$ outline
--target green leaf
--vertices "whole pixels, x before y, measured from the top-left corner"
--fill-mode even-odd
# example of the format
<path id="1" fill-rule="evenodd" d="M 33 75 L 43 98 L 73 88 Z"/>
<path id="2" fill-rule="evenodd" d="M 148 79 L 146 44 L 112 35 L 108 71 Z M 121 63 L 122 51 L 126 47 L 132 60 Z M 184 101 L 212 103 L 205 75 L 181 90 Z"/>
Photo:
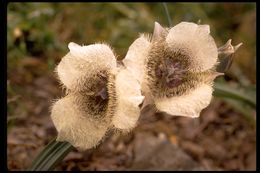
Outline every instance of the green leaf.
<path id="1" fill-rule="evenodd" d="M 255 108 L 256 106 L 256 92 L 254 88 L 251 88 L 249 92 L 249 90 L 245 91 L 245 89 L 241 88 L 240 89 L 231 87 L 226 84 L 222 83 L 215 83 L 214 86 L 214 90 L 213 95 L 219 97 L 229 98 L 231 99 L 240 100 L 249 105 Z"/>
<path id="2" fill-rule="evenodd" d="M 66 142 L 60 142 L 56 141 L 56 138 L 52 140 L 42 151 L 32 163 L 31 167 L 27 170 L 34 171 L 44 171 L 53 170 L 58 163 L 63 160 L 66 155 L 73 149 L 73 147 L 70 143 Z"/>

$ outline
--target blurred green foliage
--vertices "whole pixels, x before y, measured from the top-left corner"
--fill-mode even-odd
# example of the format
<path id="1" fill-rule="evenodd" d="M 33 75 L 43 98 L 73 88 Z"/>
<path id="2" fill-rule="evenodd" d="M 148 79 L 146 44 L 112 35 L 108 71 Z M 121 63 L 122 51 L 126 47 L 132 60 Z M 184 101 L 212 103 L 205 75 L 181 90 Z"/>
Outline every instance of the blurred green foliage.
<path id="1" fill-rule="evenodd" d="M 154 21 L 157 21 L 163 25 L 168 26 L 167 18 L 162 3 L 10 3 L 8 7 L 8 48 L 9 58 L 29 56 L 39 56 L 47 58 L 52 55 L 52 52 L 61 52 L 57 55 L 62 56 L 67 50 L 67 44 L 72 41 L 82 44 L 90 44 L 96 42 L 106 42 L 115 48 L 120 58 L 123 58 L 130 44 L 138 37 L 138 33 L 148 32 L 152 32 Z M 249 48 L 251 59 L 255 58 L 255 32 L 250 33 L 241 31 L 240 27 L 250 20 L 254 23 L 247 25 L 248 29 L 254 29 L 255 23 L 255 10 L 256 7 L 254 3 L 167 3 L 171 18 L 174 25 L 182 21 L 198 22 L 200 19 L 202 24 L 206 23 L 211 25 L 211 32 L 219 46 L 232 37 L 235 43 L 244 42 L 244 47 Z"/>
<path id="2" fill-rule="evenodd" d="M 67 46 L 69 42 L 73 42 L 86 45 L 98 42 L 105 42 L 111 45 L 115 50 L 118 59 L 124 58 L 128 48 L 134 40 L 138 37 L 139 33 L 151 33 L 153 29 L 154 21 L 157 21 L 164 26 L 168 26 L 165 10 L 162 3 L 8 3 L 7 23 L 8 79 L 9 80 L 8 99 L 23 93 L 18 90 L 33 81 L 36 77 L 52 73 L 55 66 L 68 51 Z M 255 85 L 256 33 L 256 3 L 167 3 L 172 23 L 175 25 L 182 21 L 197 22 L 200 20 L 202 24 L 209 24 L 211 28 L 211 32 L 219 48 L 222 45 L 230 38 L 232 38 L 234 45 L 241 42 L 245 43 L 236 54 L 232 67 L 226 76 L 224 82 L 228 81 L 237 83 L 243 86 L 248 86 Z M 13 114 L 11 110 L 15 109 L 8 104 L 8 114 Z"/>

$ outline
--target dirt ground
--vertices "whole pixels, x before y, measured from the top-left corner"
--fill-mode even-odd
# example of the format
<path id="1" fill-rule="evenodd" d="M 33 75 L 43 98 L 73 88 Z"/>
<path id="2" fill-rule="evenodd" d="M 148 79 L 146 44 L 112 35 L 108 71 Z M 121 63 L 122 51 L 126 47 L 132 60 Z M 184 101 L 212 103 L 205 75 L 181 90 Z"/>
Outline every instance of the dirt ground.
<path id="1" fill-rule="evenodd" d="M 171 165 L 175 158 L 185 161 L 182 155 L 189 157 L 189 163 L 196 162 L 195 166 L 204 170 L 256 170 L 256 133 L 255 126 L 249 123 L 238 113 L 233 110 L 221 100 L 214 98 L 209 107 L 204 110 L 199 118 L 194 119 L 182 117 L 175 117 L 167 115 L 146 113 L 141 116 L 139 120 L 138 125 L 133 131 L 128 134 L 114 134 L 107 138 L 101 145 L 94 149 L 82 153 L 74 150 L 59 164 L 56 170 L 126 170 L 131 169 L 146 170 L 152 168 L 144 165 L 149 165 L 149 157 L 160 157 L 161 150 L 156 150 L 149 146 L 153 143 L 159 145 L 158 141 L 162 139 L 167 143 L 172 145 L 175 149 L 182 152 L 181 156 L 173 154 L 169 156 L 169 159 L 164 160 L 165 167 L 160 167 L 162 164 L 156 162 L 153 168 L 159 170 L 167 170 L 178 169 L 178 165 Z M 29 85 L 24 90 L 24 95 L 13 98 L 22 101 L 24 106 L 31 111 L 26 113 L 21 110 L 16 110 L 18 116 L 15 122 L 15 127 L 10 128 L 8 135 L 8 170 L 25 170 L 30 165 L 32 160 L 57 133 L 50 118 L 49 107 L 52 99 L 57 98 L 62 95 L 54 76 L 50 73 L 49 75 L 37 78 Z M 188 169 L 187 165 L 181 165 L 179 170 Z M 142 162 L 142 166 L 136 166 L 137 162 Z M 164 148 L 164 144 L 160 147 Z M 146 148 L 150 148 L 151 152 Z M 168 152 L 171 152 L 171 147 Z"/>

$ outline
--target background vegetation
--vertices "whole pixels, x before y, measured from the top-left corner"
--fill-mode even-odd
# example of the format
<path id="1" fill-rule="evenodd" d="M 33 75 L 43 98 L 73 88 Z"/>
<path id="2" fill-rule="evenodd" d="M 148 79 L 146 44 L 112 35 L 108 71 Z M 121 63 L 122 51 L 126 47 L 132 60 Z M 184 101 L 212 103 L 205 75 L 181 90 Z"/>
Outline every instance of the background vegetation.
<path id="1" fill-rule="evenodd" d="M 97 42 L 106 42 L 112 46 L 120 59 L 124 58 L 130 44 L 137 38 L 139 33 L 152 33 L 155 20 L 164 26 L 168 26 L 165 10 L 162 3 L 9 3 L 7 19 L 8 67 L 8 78 L 7 82 L 8 90 L 8 169 L 13 170 L 22 170 L 28 167 L 34 156 L 57 134 L 50 118 L 49 107 L 53 99 L 59 98 L 63 94 L 54 75 L 53 70 L 60 60 L 68 51 L 67 44 L 71 42 L 87 45 Z M 137 136 L 144 131 L 156 135 L 162 134 L 166 136 L 168 141 L 180 148 L 198 163 L 207 169 L 242 170 L 250 170 L 255 169 L 255 115 L 255 108 L 238 101 L 227 99 L 214 98 L 212 104 L 204 111 L 199 119 L 190 119 L 183 117 L 170 117 L 161 115 L 151 116 L 145 116 L 141 118 L 138 127 L 130 134 L 125 137 L 114 135 L 95 150 L 84 153 L 72 152 L 56 170 L 116 170 L 128 168 L 135 163 L 135 158 L 129 153 L 136 153 L 135 145 L 139 138 Z M 250 98 L 255 99 L 256 67 L 256 5 L 252 3 L 167 3 L 171 22 L 175 25 L 182 21 L 199 22 L 210 25 L 212 35 L 215 39 L 218 47 L 222 46 L 230 37 L 235 45 L 243 41 L 243 46 L 236 53 L 232 67 L 225 77 L 220 78 L 217 82 L 227 84 Z M 191 133 L 196 130 L 196 134 Z"/>

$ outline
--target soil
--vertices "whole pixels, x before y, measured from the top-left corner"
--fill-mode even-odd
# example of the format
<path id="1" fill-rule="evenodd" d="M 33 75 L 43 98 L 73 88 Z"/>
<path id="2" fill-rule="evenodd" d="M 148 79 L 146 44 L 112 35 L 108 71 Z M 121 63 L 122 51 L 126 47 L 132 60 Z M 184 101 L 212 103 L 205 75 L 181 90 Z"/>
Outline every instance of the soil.
<path id="1" fill-rule="evenodd" d="M 166 114 L 149 112 L 143 113 L 139 120 L 136 128 L 131 132 L 127 134 L 116 133 L 108 137 L 97 148 L 82 152 L 73 150 L 54 170 L 159 170 L 256 170 L 256 132 L 255 125 L 250 124 L 245 118 L 235 111 L 227 104 L 218 98 L 214 98 L 209 107 L 202 111 L 201 116 L 195 119 L 184 117 L 171 116 Z M 61 97 L 63 93 L 60 89 L 58 84 L 52 73 L 43 76 L 37 77 L 30 83 L 23 87 L 23 91 L 20 96 L 9 98 L 9 102 L 22 102 L 25 110 L 15 109 L 13 113 L 15 120 L 8 132 L 7 150 L 8 152 L 8 170 L 24 170 L 28 168 L 33 160 L 49 141 L 57 135 L 55 128 L 51 120 L 49 109 L 52 100 Z"/>

